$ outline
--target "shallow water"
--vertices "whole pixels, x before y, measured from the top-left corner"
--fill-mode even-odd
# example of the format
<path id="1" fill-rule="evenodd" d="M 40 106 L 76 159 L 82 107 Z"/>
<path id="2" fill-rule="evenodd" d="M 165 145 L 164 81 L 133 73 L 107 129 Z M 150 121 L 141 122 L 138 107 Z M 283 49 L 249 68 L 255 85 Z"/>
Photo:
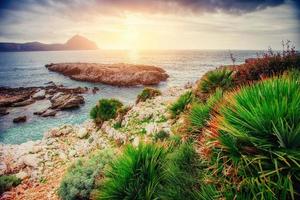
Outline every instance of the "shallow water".
<path id="1" fill-rule="evenodd" d="M 35 110 L 39 110 L 48 105 L 40 105 L 40 103 L 38 108 L 35 104 L 21 108 L 15 108 L 11 110 L 9 115 L 0 117 L 0 143 L 20 143 L 32 140 L 41 139 L 44 132 L 51 128 L 67 123 L 72 124 L 80 123 L 89 118 L 89 109 L 101 98 L 117 98 L 127 104 L 133 103 L 138 93 L 142 90 L 143 86 L 135 87 L 115 87 L 101 84 L 97 84 L 75 81 L 57 73 L 48 71 L 45 67 L 45 64 L 63 62 L 84 62 L 107 63 L 129 63 L 153 65 L 164 68 L 170 76 L 168 80 L 156 86 L 163 90 L 169 87 L 176 86 L 183 86 L 188 82 L 194 82 L 207 71 L 215 68 L 221 65 L 232 64 L 230 57 L 229 51 L 221 50 L 212 50 L 206 51 L 202 50 L 176 51 L 145 51 L 139 52 L 92 50 L 94 51 L 62 51 L 40 52 L 0 52 L 0 86 L 18 87 L 41 86 L 50 81 L 70 87 L 84 86 L 91 87 L 97 86 L 101 89 L 96 95 L 91 94 L 85 95 L 86 104 L 79 109 L 71 111 L 59 112 L 56 117 L 44 118 L 32 115 Z M 235 57 L 237 64 L 244 62 L 245 58 L 256 57 L 259 52 L 255 51 L 231 51 Z M 29 119 L 25 124 L 13 124 L 12 119 L 25 113 Z"/>

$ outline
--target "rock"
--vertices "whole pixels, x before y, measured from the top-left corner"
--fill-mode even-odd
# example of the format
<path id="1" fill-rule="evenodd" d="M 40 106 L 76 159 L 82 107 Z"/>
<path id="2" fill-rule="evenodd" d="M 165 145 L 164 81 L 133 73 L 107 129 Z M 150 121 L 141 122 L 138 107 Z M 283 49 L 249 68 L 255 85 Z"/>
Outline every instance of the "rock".
<path id="1" fill-rule="evenodd" d="M 28 173 L 24 171 L 21 171 L 16 174 L 15 175 L 16 177 L 22 180 L 24 180 L 30 177 Z"/>
<path id="2" fill-rule="evenodd" d="M 40 153 L 38 152 L 42 151 L 42 147 L 40 146 L 33 146 L 30 151 L 30 153 Z"/>
<path id="3" fill-rule="evenodd" d="M 57 64 L 50 64 L 45 66 L 49 69 L 47 70 L 58 72 L 70 77 L 75 80 L 85 81 L 90 82 L 97 82 L 112 85 L 123 86 L 146 85 L 153 85 L 166 80 L 168 76 L 165 71 L 161 68 L 153 66 L 141 65 L 126 64 L 122 63 L 118 64 L 106 64 L 84 63 L 59 63 Z"/>
<path id="4" fill-rule="evenodd" d="M 81 139 L 87 136 L 88 134 L 88 132 L 86 128 L 80 127 L 82 128 L 78 128 L 80 129 L 75 133 L 77 137 Z"/>
<path id="5" fill-rule="evenodd" d="M 34 154 L 29 154 L 22 157 L 22 159 L 23 163 L 27 166 L 35 168 L 39 167 L 38 166 L 38 159 L 36 155 Z"/>
<path id="6" fill-rule="evenodd" d="M 52 105 L 51 106 L 52 109 L 66 110 L 65 109 L 77 108 L 82 104 L 84 103 L 84 98 L 82 96 L 74 94 L 64 94 L 52 99 L 51 100 Z"/>
<path id="7" fill-rule="evenodd" d="M 17 117 L 13 119 L 13 122 L 16 123 L 21 123 L 26 122 L 27 118 L 26 116 L 19 116 L 21 117 Z"/>
<path id="8" fill-rule="evenodd" d="M 133 140 L 132 144 L 135 148 L 136 147 L 138 146 L 140 142 L 140 138 L 139 137 L 135 137 Z"/>
<path id="9" fill-rule="evenodd" d="M 70 150 L 69 153 L 69 157 L 71 157 L 71 158 L 76 156 L 77 152 L 73 149 L 74 150 Z"/>
<path id="10" fill-rule="evenodd" d="M 100 90 L 99 89 L 98 87 L 94 87 L 92 90 L 92 93 L 94 94 L 98 93 L 96 92 Z"/>
<path id="11" fill-rule="evenodd" d="M 32 114 L 37 115 L 41 115 L 47 111 L 47 108 L 46 110 L 38 111 L 37 111 Z"/>
<path id="12" fill-rule="evenodd" d="M 56 110 L 48 109 L 40 115 L 43 117 L 55 116 L 57 113 L 57 111 Z"/>
<path id="13" fill-rule="evenodd" d="M 65 94 L 61 92 L 57 92 L 59 93 L 56 93 L 52 96 L 51 101 L 53 101 L 62 95 L 63 95 Z"/>
<path id="14" fill-rule="evenodd" d="M 30 99 L 20 102 L 15 103 L 10 106 L 14 107 L 20 107 L 29 105 L 34 103 L 36 101 L 33 99 Z"/>
<path id="15" fill-rule="evenodd" d="M 3 116 L 9 114 L 9 112 L 8 112 L 6 107 L 0 107 L 0 116 Z"/>
<path id="16" fill-rule="evenodd" d="M 147 124 L 145 128 L 147 135 L 153 134 L 153 133 L 157 132 L 157 127 L 155 123 L 150 123 L 148 124 Z"/>
<path id="17" fill-rule="evenodd" d="M 64 110 L 66 109 L 77 108 L 82 104 L 84 103 L 84 98 L 82 96 L 76 95 L 71 96 L 69 99 L 67 99 L 60 107 L 59 105 L 59 109 Z"/>
<path id="18" fill-rule="evenodd" d="M 62 133 L 58 128 L 54 128 L 52 129 L 47 133 L 45 134 L 46 138 L 53 137 L 58 137 L 62 135 Z"/>
<path id="19" fill-rule="evenodd" d="M 44 99 L 46 94 L 46 91 L 45 90 L 41 90 L 37 92 L 32 96 L 32 98 L 37 100 Z"/>
<path id="20" fill-rule="evenodd" d="M 10 106 L 15 103 L 27 100 L 29 98 L 28 94 L 14 95 L 15 94 L 11 95 L 7 95 L 3 97 L 1 96 L 3 95 L 0 95 L 1 99 L 0 97 L 0 107 L 6 107 Z"/>

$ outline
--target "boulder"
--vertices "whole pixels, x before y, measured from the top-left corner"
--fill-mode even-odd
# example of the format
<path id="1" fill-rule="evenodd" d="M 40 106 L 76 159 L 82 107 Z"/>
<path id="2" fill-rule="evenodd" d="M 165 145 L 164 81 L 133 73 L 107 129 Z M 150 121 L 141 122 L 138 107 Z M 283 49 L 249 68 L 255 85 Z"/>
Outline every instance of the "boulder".
<path id="1" fill-rule="evenodd" d="M 39 91 L 32 95 L 32 98 L 34 99 L 41 100 L 39 99 L 44 99 L 46 94 L 46 91 L 43 89 Z"/>
<path id="2" fill-rule="evenodd" d="M 57 113 L 57 111 L 56 110 L 48 109 L 40 115 L 43 117 L 55 116 Z"/>
<path id="3" fill-rule="evenodd" d="M 37 156 L 34 154 L 29 154 L 22 157 L 22 159 L 23 163 L 27 166 L 34 168 L 37 168 L 38 166 L 39 161 L 38 160 Z"/>
<path id="4" fill-rule="evenodd" d="M 24 180 L 30 177 L 28 173 L 24 171 L 21 171 L 16 174 L 15 175 L 16 177 L 22 180 Z"/>
<path id="5" fill-rule="evenodd" d="M 88 132 L 86 128 L 82 127 L 81 128 L 80 127 L 78 131 L 75 132 L 77 133 L 75 133 L 77 137 L 81 139 L 87 136 L 88 134 Z"/>
<path id="6" fill-rule="evenodd" d="M 14 124 L 15 123 L 19 123 L 26 122 L 27 118 L 26 116 L 20 116 L 13 119 Z"/>

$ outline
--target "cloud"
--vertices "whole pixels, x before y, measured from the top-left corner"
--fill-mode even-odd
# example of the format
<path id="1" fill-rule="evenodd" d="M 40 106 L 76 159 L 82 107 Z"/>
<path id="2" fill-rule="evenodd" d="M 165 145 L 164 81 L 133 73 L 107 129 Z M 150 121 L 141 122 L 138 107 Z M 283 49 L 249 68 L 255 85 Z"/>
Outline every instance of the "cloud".
<path id="1" fill-rule="evenodd" d="M 185 12 L 215 12 L 219 11 L 237 14 L 240 14 L 264 9 L 268 7 L 272 7 L 281 5 L 286 2 L 283 0 L 149 0 L 145 1 L 137 0 L 93 0 L 89 1 L 81 0 L 66 0 L 62 1 L 56 0 L 21 0 L 17 1 L 13 0 L 2 0 L 0 4 L 0 10 L 22 10 L 27 9 L 32 6 L 48 7 L 65 8 L 86 8 L 91 7 L 95 8 L 95 10 L 109 7 L 115 9 L 121 10 L 138 11 L 140 10 L 152 12 L 176 12 L 180 11 Z M 299 6 L 300 4 L 297 0 L 292 0 Z"/>

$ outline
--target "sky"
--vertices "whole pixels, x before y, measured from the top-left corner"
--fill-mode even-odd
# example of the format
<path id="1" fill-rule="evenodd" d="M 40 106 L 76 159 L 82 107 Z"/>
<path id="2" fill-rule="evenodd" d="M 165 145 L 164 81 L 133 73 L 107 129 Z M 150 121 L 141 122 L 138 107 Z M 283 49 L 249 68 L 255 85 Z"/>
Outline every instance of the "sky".
<path id="1" fill-rule="evenodd" d="M 274 49 L 281 49 L 281 40 L 291 40 L 298 50 L 300 45 L 300 0 L 171 0 L 0 0 L 0 42 L 23 42 L 38 41 L 46 43 L 63 43 L 74 35 L 79 34 L 97 43 L 98 47 L 104 49 L 226 49 L 266 49 L 270 47 Z"/>

